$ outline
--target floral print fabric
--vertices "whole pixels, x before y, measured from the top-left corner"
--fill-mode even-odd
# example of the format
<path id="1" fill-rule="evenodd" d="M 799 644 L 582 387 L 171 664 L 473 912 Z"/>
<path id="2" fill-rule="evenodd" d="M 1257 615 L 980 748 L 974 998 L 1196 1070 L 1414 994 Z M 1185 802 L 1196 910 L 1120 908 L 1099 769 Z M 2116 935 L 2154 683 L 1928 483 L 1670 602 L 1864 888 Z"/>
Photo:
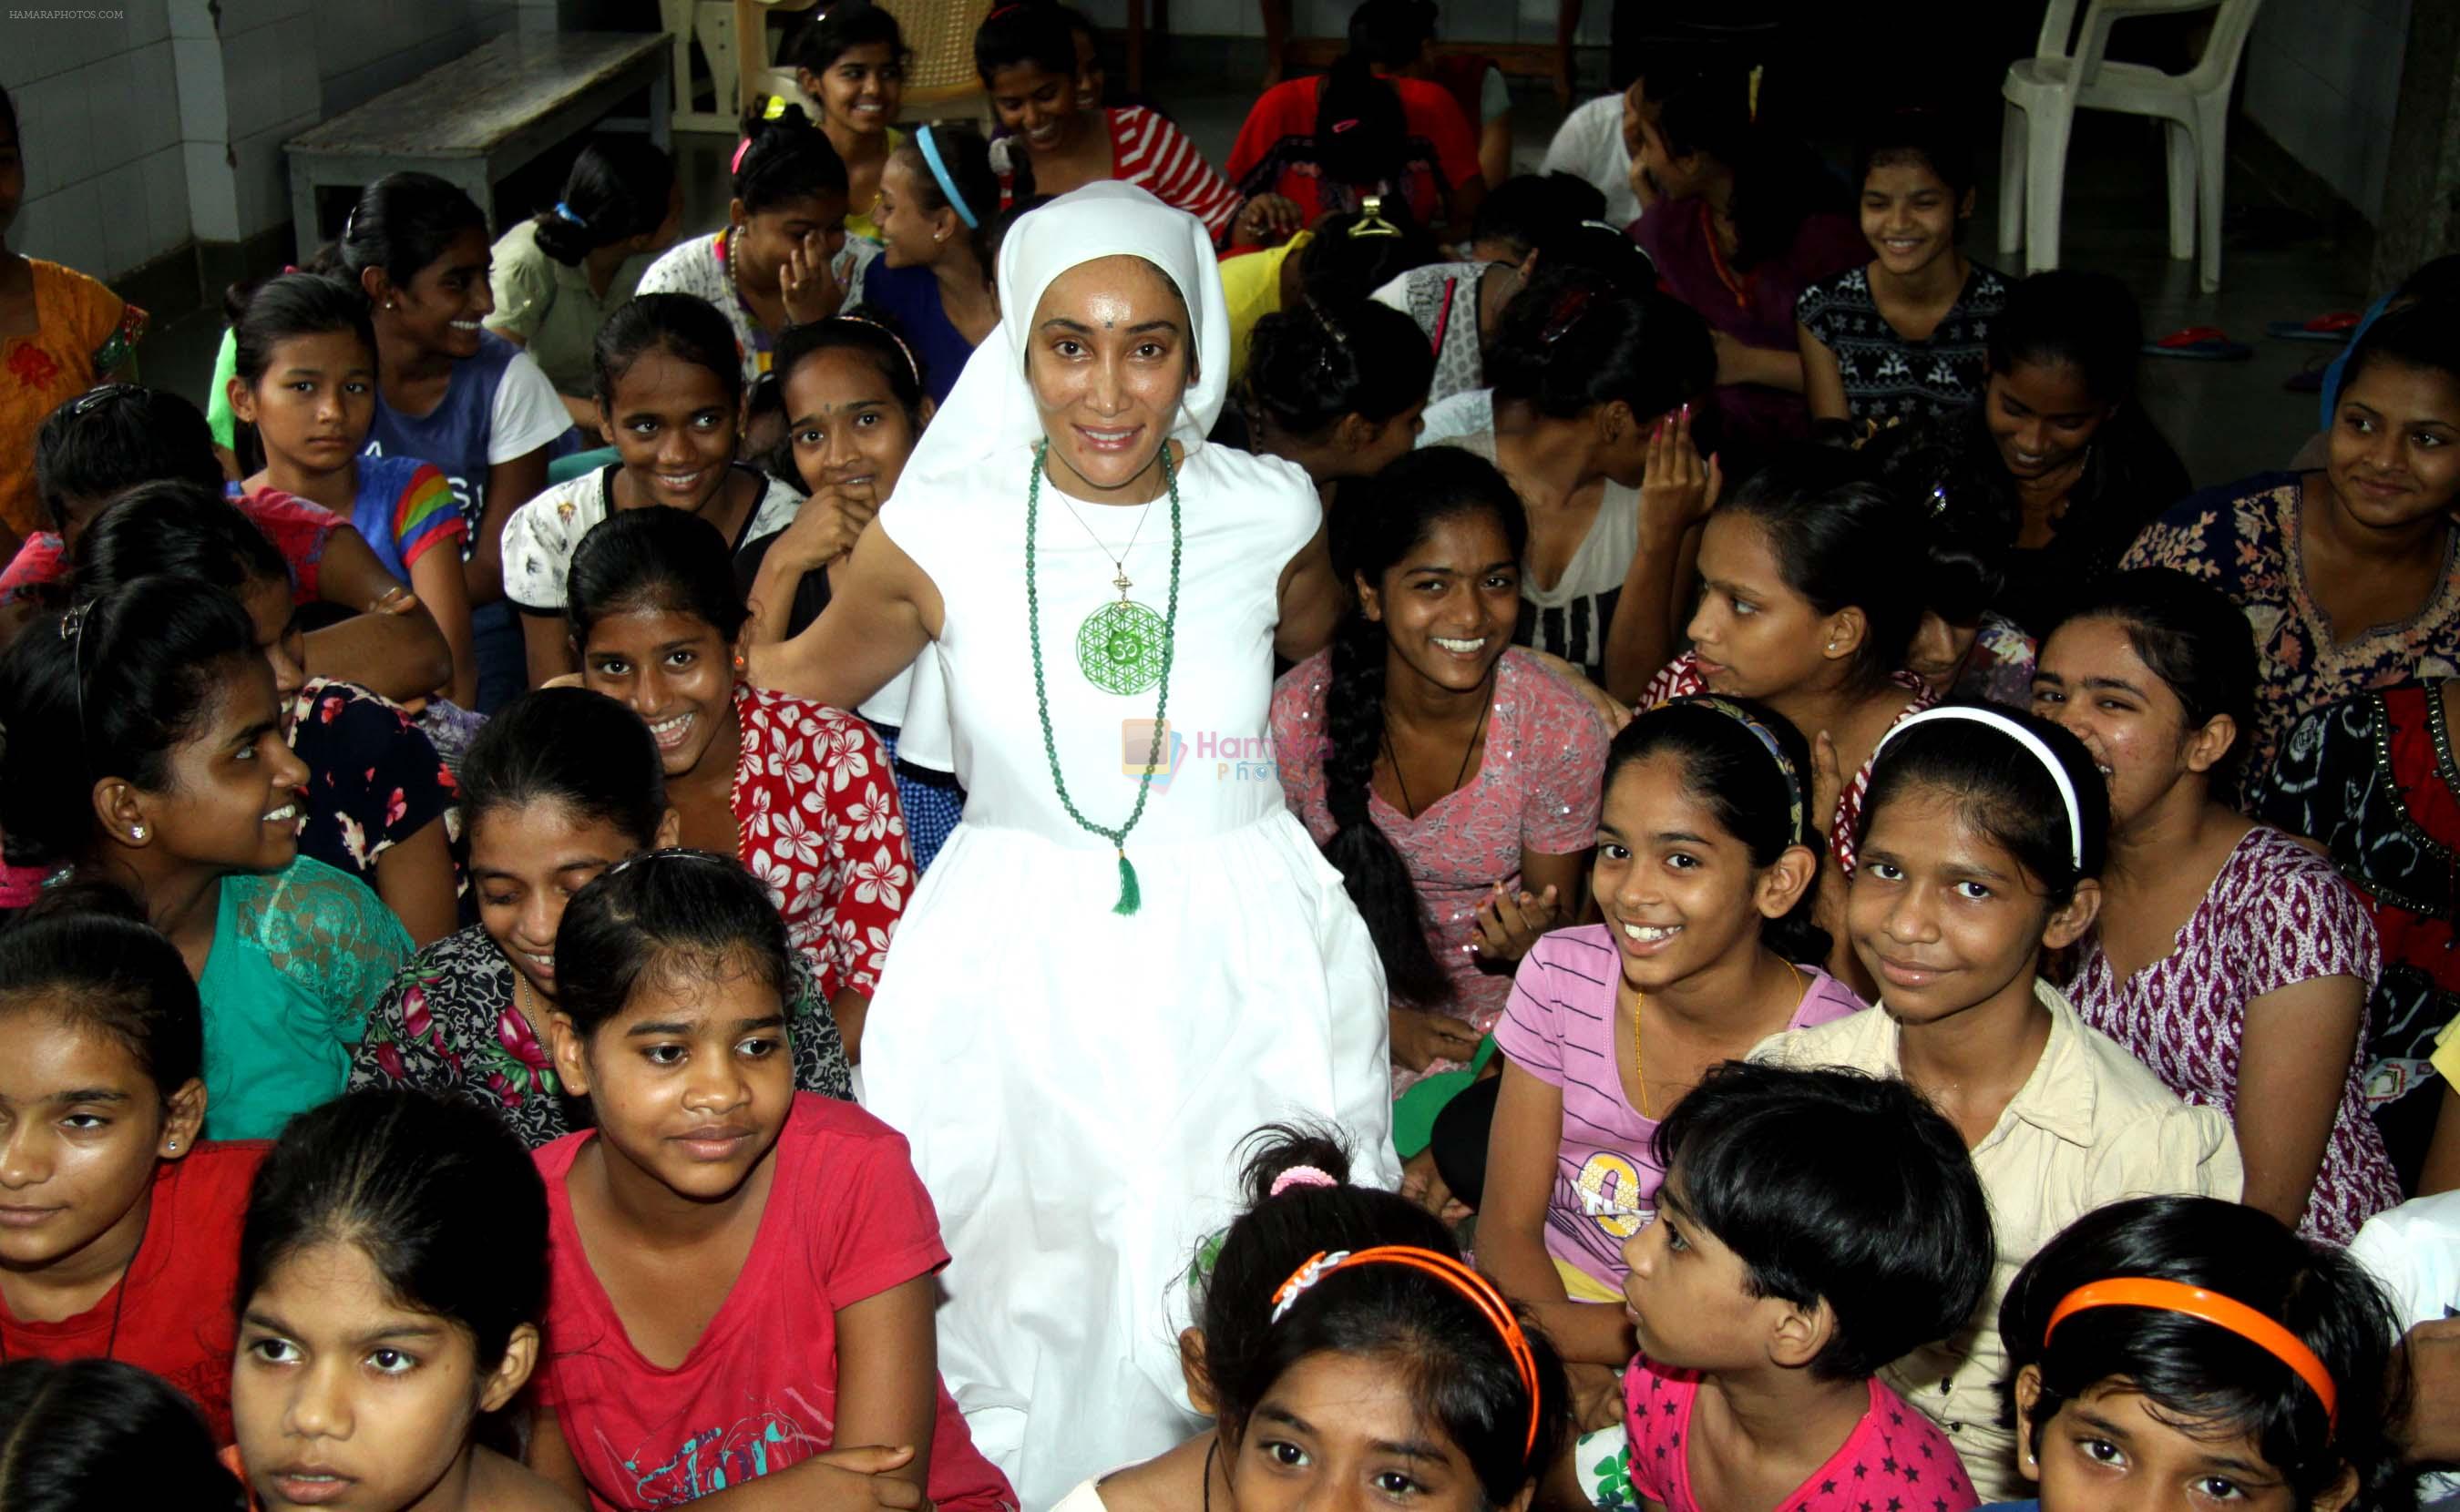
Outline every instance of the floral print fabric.
<path id="1" fill-rule="evenodd" d="M 2460 676 L 2460 530 L 2449 531 L 2442 584 L 2416 616 L 2396 624 L 2360 628 L 2344 640 L 2312 598 L 2302 559 L 2301 518 L 2309 486 L 2323 493 L 2317 507 L 2329 507 L 2329 484 L 2322 474 L 2270 472 L 2194 494 L 2146 528 L 2120 567 L 2168 566 L 2218 587 L 2242 609 L 2256 637 L 2259 677 L 2256 726 L 2245 770 L 2259 774 L 2271 766 L 2287 727 L 2301 716 L 2363 691 L 2407 681 Z"/>
<path id="2" fill-rule="evenodd" d="M 916 872 L 887 750 L 860 718 L 818 704 L 747 686 L 734 695 L 743 744 L 732 798 L 742 862 L 764 884 L 784 917 L 791 940 L 811 959 L 824 1000 L 849 987 L 867 996 L 874 990 L 898 919 L 914 889 Z"/>
<path id="3" fill-rule="evenodd" d="M 283 712 L 289 745 L 309 769 L 306 817 L 299 842 L 302 852 L 374 886 L 377 859 L 383 852 L 446 814 L 457 799 L 456 784 L 429 739 L 400 707 L 362 686 L 325 679 L 310 679 Z"/>
<path id="4" fill-rule="evenodd" d="M 474 924 L 425 948 L 396 973 L 367 1021 L 366 1036 L 351 1057 L 350 1088 L 404 1084 L 475 1103 L 495 1114 L 532 1149 L 589 1124 L 584 1102 L 564 1096 L 549 1055 L 517 1002 L 515 971 L 483 928 Z M 851 1099 L 850 1073 L 837 1024 L 806 972 L 789 1019 L 796 1087 L 840 1100 Z"/>

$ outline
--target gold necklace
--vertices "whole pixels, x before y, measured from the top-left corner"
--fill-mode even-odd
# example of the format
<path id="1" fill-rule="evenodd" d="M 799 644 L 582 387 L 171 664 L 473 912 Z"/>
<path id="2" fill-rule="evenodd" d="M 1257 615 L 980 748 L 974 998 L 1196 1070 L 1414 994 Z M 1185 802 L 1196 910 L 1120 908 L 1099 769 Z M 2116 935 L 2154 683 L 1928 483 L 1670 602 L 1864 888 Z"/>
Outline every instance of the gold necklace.
<path id="1" fill-rule="evenodd" d="M 1646 995 L 1634 988 L 1631 1017 L 1632 1066 L 1636 1111 L 1644 1120 L 1650 1119 L 1646 1104 L 1646 1094 L 1644 1060 L 1642 1050 L 1642 1021 L 1641 1011 Z"/>

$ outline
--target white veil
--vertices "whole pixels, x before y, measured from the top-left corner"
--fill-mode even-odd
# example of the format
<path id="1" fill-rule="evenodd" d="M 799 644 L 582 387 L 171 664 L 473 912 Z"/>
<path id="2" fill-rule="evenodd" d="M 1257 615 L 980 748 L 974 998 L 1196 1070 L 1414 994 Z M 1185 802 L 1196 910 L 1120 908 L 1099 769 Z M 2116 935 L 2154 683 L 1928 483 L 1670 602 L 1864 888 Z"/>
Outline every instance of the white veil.
<path id="1" fill-rule="evenodd" d="M 999 328 L 979 346 L 921 440 L 899 483 L 900 493 L 956 483 L 972 465 L 1040 437 L 1043 425 L 1024 370 L 1031 318 L 1050 283 L 1074 266 L 1109 256 L 1132 255 L 1155 263 L 1176 284 L 1188 305 L 1198 363 L 1172 433 L 1190 452 L 1199 448 L 1224 404 L 1229 368 L 1227 313 L 1212 242 L 1201 222 L 1130 183 L 1108 179 L 1081 187 L 1019 219 L 1002 244 L 996 280 L 1002 317 Z"/>

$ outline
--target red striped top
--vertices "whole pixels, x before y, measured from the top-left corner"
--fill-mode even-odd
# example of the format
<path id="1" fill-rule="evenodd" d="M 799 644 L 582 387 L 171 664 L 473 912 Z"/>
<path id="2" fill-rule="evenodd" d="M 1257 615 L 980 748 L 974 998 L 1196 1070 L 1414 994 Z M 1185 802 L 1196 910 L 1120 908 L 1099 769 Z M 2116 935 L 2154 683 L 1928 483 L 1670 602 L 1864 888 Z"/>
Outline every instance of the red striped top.
<path id="1" fill-rule="evenodd" d="M 1194 215 L 1204 223 L 1217 245 L 1224 239 L 1241 201 L 1238 192 L 1202 156 L 1189 137 L 1166 117 L 1143 106 L 1109 107 L 1104 113 L 1111 136 L 1113 163 L 1110 178 L 1137 185 L 1168 204 Z M 1013 174 L 1005 167 L 1025 151 L 1021 137 L 1004 138 L 1007 154 L 999 157 L 1003 206 L 1014 199 Z"/>

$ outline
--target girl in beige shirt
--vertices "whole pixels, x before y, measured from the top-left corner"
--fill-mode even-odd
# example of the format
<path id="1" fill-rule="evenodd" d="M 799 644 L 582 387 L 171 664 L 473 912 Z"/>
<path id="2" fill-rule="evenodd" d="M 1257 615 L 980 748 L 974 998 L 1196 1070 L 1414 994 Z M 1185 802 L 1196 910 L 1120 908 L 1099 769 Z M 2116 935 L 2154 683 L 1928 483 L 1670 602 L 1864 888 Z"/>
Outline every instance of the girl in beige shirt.
<path id="1" fill-rule="evenodd" d="M 2226 1115 L 2182 1103 L 2119 1045 L 2088 1026 L 2040 971 L 2045 956 L 2080 939 L 2096 914 L 2108 824 L 2106 787 L 2074 736 L 2028 714 L 1955 705 L 1909 717 L 1881 743 L 1862 815 L 1860 861 L 1846 904 L 1851 945 L 1882 990 L 1880 1006 L 1825 1025 L 1771 1037 L 1753 1058 L 1798 1065 L 1837 1065 L 1900 1077 L 1927 1095 L 1964 1136 L 1992 1208 L 1997 1259 L 1989 1293 L 1965 1329 L 1888 1366 L 1883 1378 L 1949 1435 L 1985 1502 L 2020 1496 L 2012 1434 L 1999 1423 L 2004 1354 L 1994 1321 L 2014 1272 L 2048 1239 L 2083 1213 L 2126 1197 L 2169 1192 L 2237 1198 L 2243 1173 Z"/>

